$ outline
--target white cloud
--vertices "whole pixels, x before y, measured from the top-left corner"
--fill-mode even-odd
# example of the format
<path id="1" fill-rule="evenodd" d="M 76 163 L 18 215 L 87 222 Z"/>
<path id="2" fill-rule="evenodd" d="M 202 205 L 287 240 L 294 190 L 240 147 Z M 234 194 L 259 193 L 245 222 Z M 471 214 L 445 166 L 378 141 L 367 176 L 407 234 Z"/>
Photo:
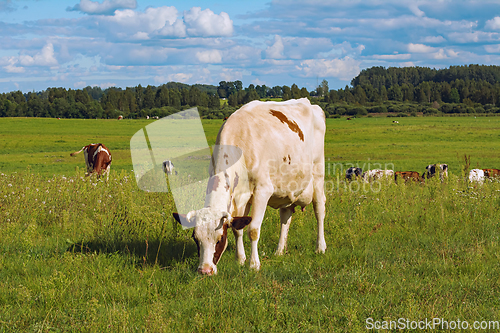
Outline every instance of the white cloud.
<path id="1" fill-rule="evenodd" d="M 474 32 L 453 32 L 448 35 L 449 40 L 458 43 L 476 43 L 496 41 L 500 40 L 500 34 L 496 32 L 472 31 Z"/>
<path id="2" fill-rule="evenodd" d="M 146 9 L 145 12 L 137 12 L 129 9 L 125 10 L 116 10 L 115 15 L 102 18 L 102 21 L 110 23 L 109 28 L 118 32 L 121 32 L 128 35 L 132 35 L 138 32 L 151 33 L 163 29 L 167 25 L 173 25 L 176 21 L 179 13 L 175 7 L 171 7 L 163 6 L 164 7 L 153 8 L 151 7 Z"/>
<path id="3" fill-rule="evenodd" d="M 87 85 L 85 81 L 80 81 L 76 82 L 73 84 L 74 88 L 79 89 L 85 88 Z"/>
<path id="4" fill-rule="evenodd" d="M 269 46 L 265 51 L 265 57 L 268 59 L 280 59 L 284 58 L 284 53 L 283 55 L 284 49 L 284 45 L 282 37 L 276 34 L 273 45 Z"/>
<path id="5" fill-rule="evenodd" d="M 176 74 L 171 74 L 167 76 L 167 80 L 165 82 L 171 81 L 176 82 L 189 82 L 189 81 L 193 76 L 193 74 L 187 73 L 174 73 Z"/>
<path id="6" fill-rule="evenodd" d="M 487 45 L 484 47 L 486 51 L 486 52 L 491 53 L 500 53 L 500 44 L 496 44 L 498 45 Z"/>
<path id="7" fill-rule="evenodd" d="M 201 51 L 196 53 L 196 57 L 200 62 L 205 63 L 221 63 L 222 61 L 222 57 L 221 53 L 217 50 L 208 50 L 206 51 Z"/>
<path id="8" fill-rule="evenodd" d="M 194 36 L 208 37 L 213 36 L 231 36 L 233 33 L 233 22 L 227 13 L 222 12 L 218 15 L 209 9 L 206 9 L 202 11 L 200 7 L 194 7 L 187 11 L 184 12 L 184 21 L 187 27 L 187 31 L 189 35 Z"/>
<path id="9" fill-rule="evenodd" d="M 492 19 L 487 21 L 485 25 L 485 28 L 491 30 L 500 30 L 500 17 L 496 16 L 498 17 L 496 17 Z"/>
<path id="10" fill-rule="evenodd" d="M 171 24 L 165 24 L 165 25 L 162 29 L 158 30 L 158 35 L 168 37 L 186 37 L 187 33 L 186 32 L 186 27 L 183 21 L 178 19 L 173 23 Z"/>
<path id="11" fill-rule="evenodd" d="M 438 52 L 433 55 L 434 59 L 444 59 L 448 58 L 447 54 L 445 53 L 444 49 L 440 49 Z"/>
<path id="12" fill-rule="evenodd" d="M 138 6 L 136 0 L 104 0 L 101 4 L 97 1 L 85 0 L 80 0 L 80 3 L 72 7 L 68 7 L 66 11 L 79 11 L 87 14 L 94 15 L 109 15 L 113 14 L 116 10 L 121 9 L 134 9 Z"/>
<path id="13" fill-rule="evenodd" d="M 428 43 L 434 43 L 434 44 L 446 42 L 446 39 L 441 36 L 428 36 L 424 38 L 423 37 L 423 42 Z"/>
<path id="14" fill-rule="evenodd" d="M 417 44 L 410 43 L 407 47 L 408 51 L 412 53 L 426 53 L 433 52 L 435 49 L 433 47 L 427 46 L 423 44 Z"/>
<path id="15" fill-rule="evenodd" d="M 222 80 L 227 81 L 231 81 L 242 80 L 244 73 L 241 71 L 230 69 L 224 68 L 219 74 Z"/>
<path id="16" fill-rule="evenodd" d="M 105 89 L 112 87 L 116 87 L 117 86 L 116 83 L 108 82 L 103 82 L 98 85 L 100 88 Z"/>
<path id="17" fill-rule="evenodd" d="M 254 78 L 256 79 L 252 80 L 252 83 L 255 85 L 265 85 L 266 83 L 266 82 L 259 79 L 260 78 Z"/>
<path id="18" fill-rule="evenodd" d="M 25 67 L 37 66 L 48 67 L 57 66 L 58 63 L 55 57 L 53 45 L 52 43 L 47 43 L 42 49 L 41 51 L 32 56 L 24 54 L 18 56 L 10 57 L 4 57 L 1 62 L 6 63 L 4 67 L 5 70 L 10 73 L 21 73 L 25 72 Z"/>
<path id="19" fill-rule="evenodd" d="M 302 61 L 298 67 L 296 69 L 301 71 L 305 77 L 334 77 L 343 80 L 349 80 L 359 74 L 360 70 L 360 61 L 354 59 L 347 56 L 341 59 L 334 59 L 330 60 L 326 59 L 313 59 Z"/>
<path id="20" fill-rule="evenodd" d="M 402 67 L 413 67 L 416 65 L 412 62 L 402 62 L 404 63 L 399 63 L 399 66 Z"/>
<path id="21" fill-rule="evenodd" d="M 6 63 L 6 65 L 2 67 L 4 68 L 6 72 L 11 73 L 21 73 L 25 72 L 25 68 L 16 66 L 18 62 L 18 60 L 14 57 L 9 57 L 5 59 L 1 59 L 3 60 L 1 61 Z"/>
<path id="22" fill-rule="evenodd" d="M 413 3 L 413 2 L 409 5 L 409 9 L 413 12 L 412 13 L 419 17 L 421 17 L 425 16 L 425 13 L 421 10 L 419 9 L 418 4 L 419 3 Z"/>
<path id="23" fill-rule="evenodd" d="M 255 47 L 242 45 L 237 45 L 230 48 L 224 52 L 224 59 L 226 62 L 230 61 L 240 63 L 250 61 L 261 58 L 261 50 Z"/>
<path id="24" fill-rule="evenodd" d="M 406 60 L 411 58 L 411 54 L 404 53 L 406 54 L 400 54 L 382 55 L 374 55 L 373 57 L 374 59 L 385 60 Z"/>
<path id="25" fill-rule="evenodd" d="M 110 16 L 100 16 L 97 20 L 99 27 L 104 26 L 111 35 L 123 40 L 129 39 L 140 40 L 151 39 L 156 36 L 170 38 L 201 37 L 222 37 L 231 36 L 233 32 L 233 23 L 228 14 L 223 12 L 217 15 L 208 8 L 202 11 L 200 7 L 194 7 L 190 10 L 184 12 L 184 18 L 179 17 L 179 12 L 174 6 L 163 6 L 158 8 L 149 7 L 144 12 L 140 12 L 128 9 L 115 11 L 114 15 Z"/>

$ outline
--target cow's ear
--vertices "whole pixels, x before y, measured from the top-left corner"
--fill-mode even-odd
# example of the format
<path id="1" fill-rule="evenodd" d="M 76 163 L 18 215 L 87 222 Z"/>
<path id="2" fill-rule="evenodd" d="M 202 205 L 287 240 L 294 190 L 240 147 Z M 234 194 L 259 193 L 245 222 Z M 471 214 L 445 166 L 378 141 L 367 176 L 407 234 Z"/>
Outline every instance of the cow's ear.
<path id="1" fill-rule="evenodd" d="M 231 227 L 237 230 L 241 230 L 242 229 L 250 223 L 253 217 L 247 216 L 244 217 L 234 217 L 231 222 Z"/>

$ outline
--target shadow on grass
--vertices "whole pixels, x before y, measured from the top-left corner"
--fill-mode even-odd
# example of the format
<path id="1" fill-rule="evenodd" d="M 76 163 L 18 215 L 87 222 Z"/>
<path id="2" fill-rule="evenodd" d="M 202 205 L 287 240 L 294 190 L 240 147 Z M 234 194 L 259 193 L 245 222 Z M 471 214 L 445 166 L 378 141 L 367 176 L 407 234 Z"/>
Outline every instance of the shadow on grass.
<path id="1" fill-rule="evenodd" d="M 102 240 L 83 241 L 71 244 L 67 249 L 68 252 L 79 253 L 119 254 L 125 256 L 131 257 L 137 266 L 150 265 L 158 265 L 162 267 L 170 268 L 185 261 L 196 262 L 198 257 L 196 245 L 192 240 L 179 239 L 162 239 L 138 241 L 123 241 L 113 242 Z"/>

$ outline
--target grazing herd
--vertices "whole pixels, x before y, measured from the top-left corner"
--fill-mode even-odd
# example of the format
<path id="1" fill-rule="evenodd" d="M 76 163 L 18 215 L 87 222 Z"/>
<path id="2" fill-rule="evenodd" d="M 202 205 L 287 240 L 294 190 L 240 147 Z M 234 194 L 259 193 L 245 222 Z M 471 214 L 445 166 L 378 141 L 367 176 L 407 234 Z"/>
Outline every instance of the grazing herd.
<path id="1" fill-rule="evenodd" d="M 359 178 L 365 182 L 368 183 L 372 181 L 384 178 L 393 179 L 397 183 L 401 181 L 407 182 L 410 181 L 424 183 L 426 179 L 430 179 L 437 175 L 441 181 L 448 177 L 448 164 L 431 164 L 426 167 L 426 171 L 421 175 L 415 171 L 399 171 L 376 169 L 370 170 L 363 172 L 361 168 L 357 167 L 351 167 L 346 170 L 345 178 L 350 181 Z M 496 178 L 500 180 L 500 169 L 473 169 L 469 171 L 468 179 L 470 182 L 482 184 L 485 179 L 494 179 Z"/>

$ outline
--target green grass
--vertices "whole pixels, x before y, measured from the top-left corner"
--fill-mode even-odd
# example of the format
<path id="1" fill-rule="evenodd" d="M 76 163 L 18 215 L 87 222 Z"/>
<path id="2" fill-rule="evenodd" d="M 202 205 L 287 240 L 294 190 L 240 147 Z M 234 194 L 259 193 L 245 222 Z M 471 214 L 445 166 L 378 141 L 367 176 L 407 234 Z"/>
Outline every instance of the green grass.
<path id="1" fill-rule="evenodd" d="M 139 191 L 128 167 L 127 147 L 130 136 L 149 122 L 73 121 L 5 119 L 18 124 L 24 121 L 24 129 L 12 129 L 0 121 L 2 164 L 4 156 L 35 153 L 42 154 L 51 147 L 54 154 L 68 155 L 90 141 L 102 141 L 112 150 L 114 159 L 109 183 L 83 177 L 83 157 L 77 162 L 60 162 L 62 171 L 48 161 L 45 168 L 38 168 L 27 156 L 24 164 L 14 159 L 0 169 L 0 331 L 13 332 L 213 332 L 366 332 L 366 319 L 383 320 L 442 318 L 449 321 L 495 321 L 500 319 L 500 227 L 500 182 L 489 182 L 480 187 L 466 184 L 459 175 L 461 154 L 470 154 L 474 163 L 498 168 L 499 124 L 484 118 L 429 118 L 403 119 L 395 126 L 390 119 L 365 119 L 350 121 L 329 118 L 325 157 L 335 163 L 393 162 L 396 169 L 422 171 L 426 164 L 436 161 L 450 164 L 451 174 L 447 182 L 430 181 L 423 185 L 382 183 L 372 191 L 367 187 L 351 192 L 336 169 L 327 176 L 327 210 L 325 233 L 328 249 L 324 255 L 315 255 L 316 229 L 312 206 L 295 213 L 289 235 L 287 255 L 279 257 L 273 255 L 279 236 L 279 214 L 270 208 L 266 215 L 259 245 L 262 268 L 258 273 L 238 265 L 234 259 L 234 238 L 229 236 L 229 245 L 218 266 L 219 274 L 213 277 L 199 276 L 196 272 L 198 258 L 190 230 L 182 230 L 173 220 L 174 203 L 170 194 Z M 203 122 L 211 143 L 221 121 Z M 109 127 L 103 140 L 98 134 L 102 127 Z M 249 257 L 249 240 L 245 237 L 246 252 Z M 381 150 L 392 142 L 394 149 Z"/>
<path id="2" fill-rule="evenodd" d="M 155 120 L 82 120 L 31 118 L 1 118 L 0 123 L 0 171 L 7 172 L 19 172 L 25 170 L 28 165 L 32 172 L 48 176 L 55 174 L 74 174 L 77 167 L 85 168 L 84 159 L 82 154 L 70 158 L 70 153 L 80 150 L 84 146 L 91 143 L 104 143 L 111 151 L 113 157 L 112 170 L 117 171 L 125 170 L 129 171 L 133 170 L 130 152 L 130 139 L 135 133 Z M 213 145 L 222 120 L 205 120 L 204 125 L 209 143 Z"/>

